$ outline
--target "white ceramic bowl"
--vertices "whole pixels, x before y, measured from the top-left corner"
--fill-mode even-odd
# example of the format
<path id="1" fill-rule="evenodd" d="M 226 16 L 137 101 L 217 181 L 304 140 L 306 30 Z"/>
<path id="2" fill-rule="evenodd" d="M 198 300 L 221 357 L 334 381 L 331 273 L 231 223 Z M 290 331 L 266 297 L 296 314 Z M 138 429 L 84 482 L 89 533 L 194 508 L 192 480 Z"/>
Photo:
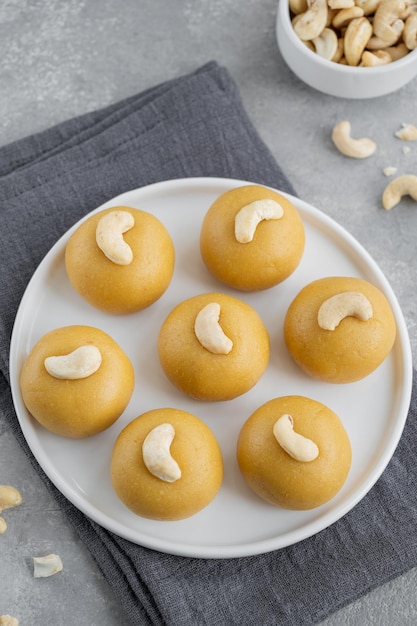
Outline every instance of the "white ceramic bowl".
<path id="1" fill-rule="evenodd" d="M 282 56 L 291 70 L 303 81 L 310 86 L 326 94 L 338 97 L 353 99 L 366 99 L 386 95 L 399 89 L 416 77 L 417 73 L 417 48 L 401 59 L 386 65 L 371 67 L 353 67 L 328 61 L 309 49 L 297 36 L 291 24 L 288 0 L 279 0 L 276 25 L 276 34 L 278 46 Z"/>

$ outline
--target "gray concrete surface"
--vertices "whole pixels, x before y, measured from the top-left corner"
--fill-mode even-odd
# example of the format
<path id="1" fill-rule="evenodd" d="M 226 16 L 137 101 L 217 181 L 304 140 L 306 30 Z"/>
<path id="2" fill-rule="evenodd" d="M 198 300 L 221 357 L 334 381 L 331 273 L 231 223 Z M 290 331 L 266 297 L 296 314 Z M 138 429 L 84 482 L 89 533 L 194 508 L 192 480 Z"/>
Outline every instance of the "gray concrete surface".
<path id="1" fill-rule="evenodd" d="M 111 103 L 165 80 L 187 72 L 212 59 L 224 64 L 235 78 L 247 110 L 259 132 L 285 170 L 301 197 L 337 220 L 368 249 L 388 277 L 401 304 L 410 333 L 414 362 L 417 356 L 416 286 L 417 260 L 416 250 L 417 206 L 408 200 L 388 214 L 381 207 L 381 195 L 387 180 L 382 173 L 384 166 L 397 166 L 399 173 L 417 173 L 417 142 L 406 155 L 394 133 L 404 121 L 417 124 L 417 80 L 395 94 L 367 102 L 340 100 L 315 92 L 293 76 L 281 58 L 275 43 L 275 0 L 110 0 L 2 0 L 0 7 L 0 146 L 71 117 Z M 6 612 L 19 617 L 21 626 L 60 625 L 127 626 L 111 590 L 43 486 L 5 424 L 0 422 L 0 482 L 17 486 L 25 493 L 24 505 L 8 514 L 9 530 L 0 540 L 0 615 Z M 413 570 L 344 608 L 326 620 L 322 626 L 350 626 L 374 624 L 381 626 L 405 626 L 417 623 L 417 570 Z M 378 154 L 365 162 L 349 161 L 336 153 L 329 138 L 333 124 L 342 119 L 350 120 L 357 136 L 370 135 L 378 142 Z M 34 581 L 31 569 L 31 557 L 37 553 L 59 552 L 65 564 L 65 575 Z"/>

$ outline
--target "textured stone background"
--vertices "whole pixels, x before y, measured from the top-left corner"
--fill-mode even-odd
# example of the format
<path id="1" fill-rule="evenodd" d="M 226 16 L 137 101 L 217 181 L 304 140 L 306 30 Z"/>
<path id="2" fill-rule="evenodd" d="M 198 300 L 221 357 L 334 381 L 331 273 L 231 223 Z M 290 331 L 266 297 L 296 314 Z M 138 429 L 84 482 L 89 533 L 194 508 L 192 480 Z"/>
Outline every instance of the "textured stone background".
<path id="1" fill-rule="evenodd" d="M 381 195 L 387 181 L 382 172 L 385 166 L 398 166 L 398 173 L 417 173 L 417 143 L 410 145 L 411 150 L 404 155 L 402 143 L 393 135 L 403 122 L 417 123 L 417 79 L 395 94 L 366 102 L 333 98 L 314 91 L 295 78 L 281 59 L 275 40 L 276 1 L 266 0 L 107 0 L 2 0 L 0 7 L 0 146 L 74 116 L 109 104 L 158 83 L 191 71 L 213 58 L 227 67 L 237 82 L 250 117 L 297 190 L 300 197 L 337 220 L 361 242 L 379 264 L 393 286 L 404 313 L 416 363 L 417 349 L 416 314 L 417 240 L 417 212 L 415 203 L 406 201 L 388 213 L 381 208 Z M 87 624 L 91 626 L 125 626 L 119 607 L 106 583 L 30 466 L 5 424 L 0 422 L 0 483 L 17 485 L 25 492 L 25 505 L 8 513 L 9 530 L 0 540 L 0 612 L 19 616 L 21 625 Z M 417 624 L 417 574 L 415 570 L 351 604 L 324 622 L 325 626 L 350 626 L 355 625 L 404 626 Z M 349 160 L 336 153 L 330 138 L 332 126 L 342 119 L 350 119 L 356 136 L 371 136 L 378 144 L 377 154 L 365 161 Z M 64 562 L 66 575 L 38 581 L 32 578 L 31 555 L 58 551 Z"/>

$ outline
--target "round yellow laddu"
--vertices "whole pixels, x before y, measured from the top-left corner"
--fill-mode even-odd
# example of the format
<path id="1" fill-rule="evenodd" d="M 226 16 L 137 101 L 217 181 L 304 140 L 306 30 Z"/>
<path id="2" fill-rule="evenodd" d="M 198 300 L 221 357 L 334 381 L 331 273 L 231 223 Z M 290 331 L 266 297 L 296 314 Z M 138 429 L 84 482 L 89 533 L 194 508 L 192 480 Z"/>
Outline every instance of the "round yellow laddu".
<path id="1" fill-rule="evenodd" d="M 23 366 L 20 378 L 20 385 L 23 401 L 31 415 L 45 428 L 59 435 L 71 438 L 82 438 L 99 433 L 112 425 L 124 411 L 132 395 L 134 386 L 134 370 L 129 358 L 115 341 L 106 333 L 96 328 L 88 326 L 75 325 L 59 328 L 48 332 L 34 345 Z M 57 378 L 49 373 L 45 366 L 45 359 L 49 357 L 59 357 L 68 355 L 82 346 L 95 346 L 101 354 L 101 363 L 96 371 L 87 377 L 78 379 Z"/>
<path id="2" fill-rule="evenodd" d="M 146 308 L 159 299 L 169 286 L 174 271 L 175 253 L 172 240 L 164 225 L 152 214 L 126 206 L 116 206 L 94 214 L 81 224 L 72 235 L 67 243 L 65 255 L 65 264 L 68 277 L 73 287 L 85 300 L 98 309 L 115 314 L 127 314 Z M 100 218 L 115 211 L 128 212 L 134 217 L 134 226 L 123 234 L 123 239 L 130 248 L 133 254 L 132 261 L 124 266 L 109 259 L 96 242 L 96 231 Z"/>
<path id="3" fill-rule="evenodd" d="M 249 487 L 260 497 L 273 505 L 288 509 L 299 510 L 313 509 L 325 503 L 335 496 L 344 484 L 351 466 L 351 446 L 348 436 L 340 419 L 333 411 L 321 403 L 303 396 L 284 396 L 269 401 L 256 410 L 244 424 L 239 435 L 237 447 L 237 458 L 240 470 Z M 310 440 L 318 449 L 318 456 L 312 461 L 300 461 L 289 454 L 276 439 L 273 432 L 274 424 L 282 415 L 292 415 L 294 432 Z"/>
<path id="4" fill-rule="evenodd" d="M 302 370 L 312 377 L 330 383 L 349 383 L 363 378 L 373 372 L 384 360 L 392 349 L 396 334 L 395 319 L 388 300 L 380 290 L 365 280 L 353 277 L 326 277 L 314 281 L 303 288 L 294 299 L 288 308 L 284 323 L 284 336 L 287 347 L 294 360 Z M 318 315 L 321 305 L 328 299 L 339 293 L 354 292 L 365 296 L 372 308 L 372 316 L 366 320 L 362 320 L 353 315 L 349 315 L 343 318 L 334 330 L 325 329 L 319 326 Z"/>
<path id="5" fill-rule="evenodd" d="M 294 205 L 280 194 L 270 189 L 255 185 L 248 185 L 233 189 L 224 193 L 211 205 L 204 218 L 200 235 L 200 249 L 203 261 L 210 273 L 220 281 L 241 291 L 253 291 L 262 290 L 275 286 L 292 274 L 299 264 L 303 254 L 305 241 L 304 227 L 300 216 Z M 252 241 L 241 243 L 235 237 L 235 217 L 243 207 L 261 200 L 272 200 L 279 204 L 283 211 L 282 217 L 278 219 L 264 219 L 257 226 Z"/>
<path id="6" fill-rule="evenodd" d="M 163 370 L 170 381 L 183 392 L 194 398 L 207 401 L 230 400 L 248 391 L 258 382 L 265 370 L 269 361 L 270 347 L 269 335 L 258 313 L 248 304 L 227 294 L 215 293 L 203 293 L 195 296 L 180 303 L 172 310 L 161 327 L 158 339 L 158 353 Z M 228 354 L 214 354 L 200 343 L 195 332 L 195 320 L 200 311 L 210 303 L 217 303 L 220 307 L 219 323 L 222 330 L 234 345 Z"/>
<path id="7" fill-rule="evenodd" d="M 111 461 L 111 477 L 114 490 L 123 503 L 135 514 L 147 518 L 164 521 L 179 520 L 192 516 L 204 508 L 214 499 L 220 488 L 223 478 L 223 460 L 219 445 L 211 429 L 201 420 L 192 414 L 178 409 L 170 408 L 153 409 L 141 415 L 128 424 L 120 433 L 115 443 Z M 143 457 L 143 444 L 145 439 L 154 428 L 163 424 L 169 424 L 173 427 L 175 434 L 168 451 L 179 467 L 181 476 L 173 482 L 168 482 L 152 474 L 145 464 Z"/>

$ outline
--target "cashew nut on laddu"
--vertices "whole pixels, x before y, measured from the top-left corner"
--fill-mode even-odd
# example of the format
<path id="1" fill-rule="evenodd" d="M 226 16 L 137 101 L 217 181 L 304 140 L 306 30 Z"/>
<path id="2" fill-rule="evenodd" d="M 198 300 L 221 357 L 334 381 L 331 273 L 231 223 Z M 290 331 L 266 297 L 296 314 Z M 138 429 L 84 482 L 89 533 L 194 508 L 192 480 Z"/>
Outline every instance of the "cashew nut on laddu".
<path id="1" fill-rule="evenodd" d="M 203 307 L 199 312 L 196 317 L 194 325 L 194 331 L 197 338 L 200 343 L 205 349 L 214 354 L 227 354 L 233 349 L 233 343 L 231 339 L 226 336 L 219 322 L 221 310 L 220 304 L 213 302 Z"/>
<path id="2" fill-rule="evenodd" d="M 175 430 L 171 423 L 164 423 L 153 428 L 148 434 L 143 442 L 142 449 L 143 460 L 150 473 L 161 480 L 168 482 L 174 482 L 181 477 L 181 470 L 178 464 L 171 455 L 170 451 L 170 447 L 175 435 Z"/>
<path id="3" fill-rule="evenodd" d="M 372 306 L 368 299 L 360 292 L 349 291 L 338 293 L 324 301 L 320 307 L 318 313 L 318 325 L 323 329 L 333 331 L 345 317 L 354 317 L 361 321 L 366 321 L 372 318 L 373 314 Z"/>
<path id="4" fill-rule="evenodd" d="M 294 424 L 292 416 L 288 414 L 284 414 L 274 423 L 273 432 L 275 438 L 281 447 L 294 459 L 301 462 L 309 462 L 314 460 L 319 454 L 318 446 L 311 440 L 294 431 Z"/>

